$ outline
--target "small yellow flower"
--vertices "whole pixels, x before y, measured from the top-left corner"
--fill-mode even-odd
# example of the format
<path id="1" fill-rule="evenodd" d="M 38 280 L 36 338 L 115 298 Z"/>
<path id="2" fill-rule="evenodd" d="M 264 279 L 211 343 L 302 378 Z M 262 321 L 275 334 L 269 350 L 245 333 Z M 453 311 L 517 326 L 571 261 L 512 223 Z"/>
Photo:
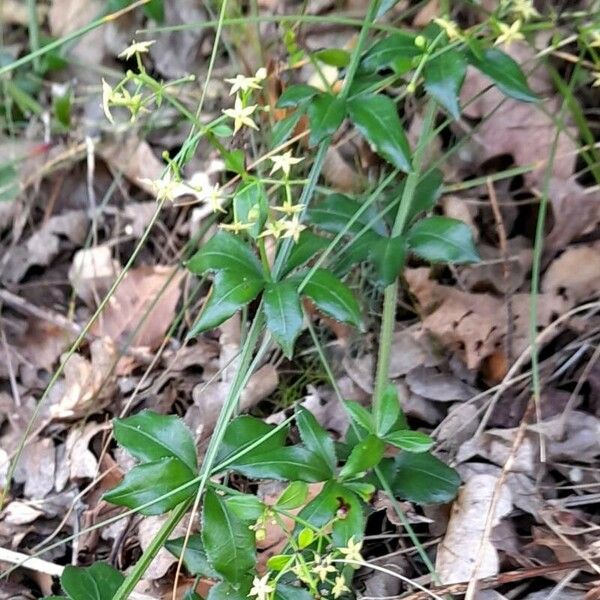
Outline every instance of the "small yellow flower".
<path id="1" fill-rule="evenodd" d="M 594 82 L 592 83 L 592 87 L 599 87 L 600 85 L 600 71 L 598 71 L 591 74 L 594 79 Z"/>
<path id="2" fill-rule="evenodd" d="M 533 5 L 532 0 L 512 0 L 511 11 L 514 14 L 518 15 L 520 19 L 524 21 L 528 21 L 533 18 L 540 16 L 538 12 Z"/>
<path id="3" fill-rule="evenodd" d="M 172 201 L 179 195 L 181 184 L 173 179 L 168 175 L 156 180 L 151 180 L 147 178 L 140 178 L 139 181 L 144 184 L 150 187 L 155 196 L 157 201 Z"/>
<path id="4" fill-rule="evenodd" d="M 203 187 L 201 191 L 201 199 L 206 202 L 210 203 L 213 212 L 219 212 L 226 213 L 226 210 L 222 208 L 223 196 L 222 197 L 219 187 L 218 183 L 213 186 L 208 186 L 208 188 Z"/>
<path id="5" fill-rule="evenodd" d="M 272 160 L 273 166 L 270 173 L 271 175 L 277 171 L 282 170 L 285 176 L 288 177 L 292 166 L 301 162 L 304 158 L 296 158 L 292 157 L 292 151 L 290 150 L 283 154 L 271 156 L 270 158 L 271 162 Z"/>
<path id="6" fill-rule="evenodd" d="M 348 592 L 350 591 L 345 582 L 345 578 L 342 576 L 336 576 L 335 582 L 333 587 L 331 591 L 332 591 L 333 597 L 335 599 L 339 598 L 344 592 Z"/>
<path id="7" fill-rule="evenodd" d="M 252 583 L 252 587 L 249 592 L 249 596 L 256 596 L 257 600 L 268 600 L 275 588 L 268 583 L 269 577 L 269 572 L 261 578 L 255 576 Z"/>
<path id="8" fill-rule="evenodd" d="M 458 40 L 462 38 L 462 34 L 459 28 L 455 22 L 445 17 L 435 18 L 434 21 L 446 34 L 446 35 L 450 41 Z"/>
<path id="9" fill-rule="evenodd" d="M 239 91 L 246 92 L 251 89 L 261 89 L 261 82 L 265 79 L 267 74 L 266 69 L 262 66 L 253 77 L 249 77 L 239 74 L 234 78 L 225 79 L 226 82 L 232 84 L 230 95 L 237 93 Z"/>
<path id="10" fill-rule="evenodd" d="M 501 33 L 497 38 L 494 45 L 506 44 L 508 47 L 514 41 L 523 40 L 524 36 L 521 31 L 522 21 L 519 19 L 510 25 L 500 22 L 498 23 Z"/>
<path id="11" fill-rule="evenodd" d="M 148 53 L 149 49 L 155 42 L 154 40 L 141 42 L 137 42 L 136 43 L 134 39 L 130 46 L 129 46 L 117 56 L 120 58 L 124 58 L 128 60 L 136 54 Z"/>
<path id="12" fill-rule="evenodd" d="M 284 220 L 281 220 L 273 222 L 268 222 L 259 237 L 266 237 L 272 235 L 275 239 L 279 239 L 284 232 L 285 231 Z"/>
<path id="13" fill-rule="evenodd" d="M 273 210 L 283 213 L 288 216 L 298 214 L 304 209 L 305 204 L 292 204 L 288 201 L 285 201 L 283 205 L 279 207 L 273 207 Z"/>
<path id="14" fill-rule="evenodd" d="M 103 111 L 107 119 L 110 123 L 114 124 L 114 119 L 110 111 L 110 103 L 113 97 L 113 88 L 102 78 L 102 105 Z"/>
<path id="15" fill-rule="evenodd" d="M 299 215 L 295 214 L 292 220 L 282 222 L 285 229 L 285 233 L 281 236 L 284 238 L 292 238 L 296 244 L 302 231 L 306 229 L 306 226 L 301 224 L 299 220 Z"/>
<path id="16" fill-rule="evenodd" d="M 587 44 L 591 47 L 595 48 L 600 47 L 600 29 L 596 30 L 593 30 L 587 33 L 589 34 L 590 39 Z"/>
<path id="17" fill-rule="evenodd" d="M 353 561 L 362 562 L 363 560 L 360 552 L 362 548 L 362 542 L 354 542 L 353 535 L 348 541 L 347 547 L 339 548 L 340 552 L 345 556 L 346 560 Z"/>
<path id="18" fill-rule="evenodd" d="M 314 558 L 315 562 L 312 568 L 312 570 L 318 577 L 321 582 L 325 582 L 327 578 L 328 574 L 336 571 L 335 567 L 331 563 L 331 557 L 327 556 L 323 559 L 317 554 Z"/>
<path id="19" fill-rule="evenodd" d="M 243 231 L 250 229 L 255 223 L 244 223 L 237 221 L 232 222 L 234 223 L 228 224 L 220 224 L 219 227 L 224 230 L 233 232 L 234 234 L 238 234 Z"/>
<path id="20" fill-rule="evenodd" d="M 250 117 L 258 107 L 255 105 L 244 107 L 240 96 L 238 95 L 235 100 L 234 109 L 226 109 L 221 112 L 234 120 L 234 134 L 244 125 L 252 128 L 258 130 L 258 126 L 256 124 Z"/>

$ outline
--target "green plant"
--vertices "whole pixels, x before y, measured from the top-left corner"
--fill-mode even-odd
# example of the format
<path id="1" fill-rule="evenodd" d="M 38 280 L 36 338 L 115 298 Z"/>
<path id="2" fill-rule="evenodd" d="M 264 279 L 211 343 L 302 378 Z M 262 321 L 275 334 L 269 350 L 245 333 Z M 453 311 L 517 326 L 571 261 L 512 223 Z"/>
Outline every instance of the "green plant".
<path id="1" fill-rule="evenodd" d="M 212 290 L 188 336 L 214 328 L 243 308 L 252 315 L 231 389 L 202 462 L 198 464 L 193 437 L 179 419 L 146 411 L 114 423 L 115 440 L 139 461 L 119 485 L 105 495 L 105 500 L 149 516 L 171 512 L 160 532 L 126 578 L 102 562 L 85 569 L 69 568 L 62 577 L 63 590 L 70 600 L 127 598 L 162 545 L 181 559 L 191 575 L 216 580 L 209 598 L 307 599 L 330 593 L 335 599 L 350 591 L 353 568 L 363 563 L 361 552 L 368 503 L 375 490 L 416 502 L 446 502 L 453 498 L 460 482 L 458 475 L 429 452 L 433 442 L 427 435 L 409 429 L 394 385 L 388 381 L 389 358 L 399 282 L 407 255 L 432 263 L 470 263 L 479 260 L 469 229 L 463 222 L 431 214 L 443 187 L 441 172 L 425 163 L 425 151 L 434 134 L 434 121 L 440 106 L 452 120 L 460 115 L 459 95 L 468 64 L 482 71 L 504 93 L 524 102 L 536 99 L 517 63 L 497 48 L 489 47 L 483 32 L 461 32 L 453 22 L 440 19 L 417 36 L 402 30 L 387 34 L 365 46 L 380 3 L 372 0 L 353 53 L 328 48 L 309 57 L 312 63 L 343 69 L 343 81 L 323 81 L 325 90 L 305 84 L 288 86 L 274 107 L 256 102 L 267 73 L 262 68 L 252 77 L 238 76 L 230 81 L 235 105 L 209 125 L 203 125 L 169 94 L 168 85 L 151 78 L 144 69 L 142 57 L 149 43 L 133 44 L 125 56 L 136 59 L 138 69 L 113 86 L 104 82 L 103 107 L 110 121 L 115 108 L 126 108 L 134 120 L 165 99 L 190 118 L 194 128 L 178 157 L 166 157 L 165 176 L 153 183 L 158 199 L 168 201 L 181 181 L 181 170 L 203 136 L 215 147 L 239 183 L 230 196 L 218 187 L 197 190 L 216 212 L 225 214 L 219 230 L 185 264 L 194 275 L 213 275 Z M 247 415 L 234 417 L 241 392 L 255 366 L 273 341 L 291 358 L 306 317 L 302 304 L 305 297 L 330 318 L 364 329 L 364 310 L 345 278 L 362 264 L 373 286 L 385 290 L 376 381 L 371 411 L 352 401 L 344 402 L 352 424 L 345 439 L 336 445 L 310 412 L 299 407 L 293 417 L 276 427 Z M 390 167 L 373 193 L 360 199 L 333 193 L 312 201 L 330 139 L 346 119 Z M 275 107 L 292 111 L 273 126 L 268 157 L 273 165 L 269 177 L 247 166 L 244 151 L 227 149 L 226 140 L 238 132 L 258 130 Z M 397 106 L 387 89 L 401 85 L 407 95 L 424 89 L 427 99 L 419 143 L 412 151 L 404 133 Z M 226 484 L 229 471 L 251 480 L 274 479 L 290 483 L 275 503 L 267 504 Z M 316 148 L 313 163 L 299 195 L 291 173 L 306 166 L 287 141 L 303 115 L 310 121 L 309 146 Z M 284 552 L 269 559 L 265 575 L 255 574 L 256 541 L 274 521 L 288 541 Z M 175 526 L 191 508 L 193 515 L 201 504 L 200 533 L 169 540 Z M 285 40 L 294 62 L 302 56 L 290 34 Z M 98 593 L 85 596 L 81 586 L 86 580 Z M 290 444 L 292 421 L 301 442 Z M 388 447 L 399 449 L 394 458 L 383 457 Z M 323 484 L 313 498 L 308 484 Z"/>

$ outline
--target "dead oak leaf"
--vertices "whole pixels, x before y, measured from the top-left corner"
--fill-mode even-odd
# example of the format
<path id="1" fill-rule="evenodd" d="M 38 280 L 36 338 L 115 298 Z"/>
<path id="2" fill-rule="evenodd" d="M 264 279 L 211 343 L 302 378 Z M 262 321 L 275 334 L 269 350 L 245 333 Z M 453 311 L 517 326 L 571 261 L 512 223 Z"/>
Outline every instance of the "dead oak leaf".
<path id="1" fill-rule="evenodd" d="M 180 295 L 179 283 L 184 275 L 183 271 L 176 271 L 176 267 L 156 266 L 142 266 L 128 272 L 106 307 L 92 328 L 92 334 L 101 337 L 108 337 L 116 343 L 127 343 L 131 346 L 153 349 L 159 346 L 173 318 Z"/>

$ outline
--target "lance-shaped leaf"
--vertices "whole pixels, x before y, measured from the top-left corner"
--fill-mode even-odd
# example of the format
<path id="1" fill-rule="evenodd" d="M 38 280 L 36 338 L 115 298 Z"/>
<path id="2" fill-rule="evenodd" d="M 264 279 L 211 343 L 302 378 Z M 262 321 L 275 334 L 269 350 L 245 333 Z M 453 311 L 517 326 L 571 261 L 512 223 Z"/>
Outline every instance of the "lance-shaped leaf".
<path id="1" fill-rule="evenodd" d="M 302 231 L 298 242 L 293 247 L 286 262 L 284 273 L 285 275 L 294 269 L 305 264 L 318 252 L 326 248 L 329 244 L 329 240 L 313 233 L 309 229 Z"/>
<path id="2" fill-rule="evenodd" d="M 253 454 L 250 460 L 244 456 L 231 464 L 229 468 L 252 478 L 284 480 L 300 480 L 310 483 L 328 480 L 330 476 L 330 470 L 319 454 L 301 446 L 288 446 L 279 449 L 275 452 L 271 451 L 259 454 Z"/>
<path id="3" fill-rule="evenodd" d="M 397 168 L 405 172 L 411 172 L 411 153 L 409 144 L 402 127 L 395 103 L 389 98 L 380 94 L 369 94 L 355 97 L 348 101 L 349 116 L 354 125 L 373 147 L 377 153 Z"/>
<path id="4" fill-rule="evenodd" d="M 384 442 L 374 435 L 370 434 L 361 440 L 353 449 L 346 463 L 340 472 L 340 478 L 347 478 L 366 471 L 378 464 L 382 458 L 385 448 Z"/>
<path id="5" fill-rule="evenodd" d="M 293 108 L 309 100 L 321 92 L 320 90 L 312 86 L 305 84 L 295 84 L 297 85 L 292 85 L 285 89 L 279 98 L 276 104 L 277 108 Z"/>
<path id="6" fill-rule="evenodd" d="M 196 335 L 202 331 L 215 328 L 259 295 L 265 284 L 264 280 L 254 277 L 249 277 L 234 271 L 219 271 L 214 280 L 211 295 L 202 310 L 199 318 L 188 335 L 190 337 Z"/>
<path id="7" fill-rule="evenodd" d="M 317 306 L 321 310 L 338 321 L 348 323 L 360 328 L 362 325 L 359 304 L 349 288 L 333 275 L 324 269 L 316 269 L 304 287 L 302 293 L 308 296 Z"/>
<path id="8" fill-rule="evenodd" d="M 349 222 L 363 206 L 360 202 L 342 194 L 335 193 L 330 195 L 322 202 L 308 211 L 308 220 L 322 229 L 331 233 L 338 233 L 345 229 L 350 234 L 359 232 L 367 225 L 380 234 L 384 234 L 386 230 L 385 225 L 378 217 L 375 206 L 363 211 L 350 225 Z"/>
<path id="9" fill-rule="evenodd" d="M 389 433 L 384 437 L 385 441 L 399 448 L 408 452 L 420 453 L 428 451 L 433 445 L 433 440 L 427 435 L 421 432 L 408 430 L 400 430 Z"/>
<path id="10" fill-rule="evenodd" d="M 215 272 L 223 270 L 230 270 L 250 278 L 262 278 L 262 271 L 260 263 L 257 257 L 239 237 L 224 231 L 219 231 L 205 244 L 194 255 L 185 265 L 192 273 L 201 274 L 208 271 Z"/>
<path id="11" fill-rule="evenodd" d="M 384 37 L 382 40 L 374 44 L 367 52 L 361 62 L 361 68 L 371 71 L 392 68 L 396 73 L 401 74 L 406 72 L 412 68 L 414 58 L 422 54 L 422 50 L 415 45 L 415 35 L 407 32 L 399 32 Z"/>
<path id="12" fill-rule="evenodd" d="M 254 533 L 249 526 L 249 522 L 238 518 L 227 505 L 225 499 L 210 488 L 205 493 L 202 515 L 202 540 L 210 566 L 231 584 L 245 580 L 249 571 L 253 568 L 255 560 L 254 543 Z"/>
<path id="13" fill-rule="evenodd" d="M 143 462 L 150 462 L 170 457 L 177 458 L 193 472 L 197 469 L 197 458 L 195 444 L 191 432 L 181 419 L 173 415 L 162 415 L 148 410 L 144 410 L 133 416 L 123 419 L 116 419 L 114 423 L 114 433 L 118 443 L 139 460 Z"/>
<path id="14" fill-rule="evenodd" d="M 372 243 L 369 249 L 369 256 L 375 269 L 377 283 L 383 286 L 387 286 L 393 283 L 398 276 L 403 266 L 406 252 L 406 239 L 402 236 L 398 236 L 391 238 L 381 236 Z"/>
<path id="15" fill-rule="evenodd" d="M 447 263 L 469 263 L 478 262 L 480 258 L 473 241 L 471 229 L 463 221 L 439 216 L 434 216 L 420 221 L 413 225 L 408 233 L 407 240 L 409 249 L 420 257 L 432 263 L 440 262 Z"/>
<path id="16" fill-rule="evenodd" d="M 517 100 L 528 102 L 533 102 L 539 100 L 533 91 L 529 88 L 526 77 L 518 64 L 509 56 L 497 48 L 489 48 L 484 50 L 480 49 L 469 52 L 468 57 L 469 62 L 480 71 L 492 80 L 503 93 Z"/>
<path id="17" fill-rule="evenodd" d="M 294 282 L 285 280 L 267 284 L 263 298 L 263 309 L 266 319 L 266 326 L 276 340 L 281 346 L 286 356 L 291 358 L 295 341 L 302 328 L 303 314 L 297 287 Z"/>
<path id="18" fill-rule="evenodd" d="M 103 562 L 97 562 L 88 567 L 77 567 L 69 565 L 65 567 L 60 579 L 63 590 L 71 600 L 111 600 L 114 596 L 124 580 L 124 576 L 117 570 L 108 564 Z"/>
<path id="19" fill-rule="evenodd" d="M 255 454 L 270 451 L 277 451 L 283 447 L 288 431 L 287 427 L 283 427 L 274 433 L 275 426 L 266 423 L 260 419 L 247 415 L 242 415 L 232 420 L 227 426 L 224 436 L 217 453 L 216 461 L 217 465 L 227 461 L 233 456 L 251 446 L 255 446 L 245 454 L 245 460 L 251 459 Z"/>
<path id="20" fill-rule="evenodd" d="M 380 398 L 375 399 L 375 403 L 373 412 L 373 416 L 375 423 L 377 435 L 381 437 L 388 433 L 396 424 L 400 415 L 400 407 L 397 389 L 394 384 L 388 383 L 382 393 Z"/>
<path id="21" fill-rule="evenodd" d="M 200 533 L 189 536 L 184 552 L 184 546 L 185 536 L 169 540 L 165 544 L 166 549 L 179 559 L 183 550 L 183 564 L 191 575 L 199 575 L 215 579 L 218 578 L 217 572 L 213 569 L 208 560 Z"/>
<path id="22" fill-rule="evenodd" d="M 268 215 L 268 200 L 262 182 L 256 178 L 249 178 L 239 186 L 234 196 L 233 201 L 234 218 L 236 222 L 247 223 L 252 223 L 252 226 L 245 231 L 252 237 L 256 239 L 261 232 Z"/>
<path id="23" fill-rule="evenodd" d="M 162 514 L 170 510 L 195 493 L 197 485 L 191 485 L 182 490 L 175 492 L 173 491 L 192 480 L 194 475 L 187 465 L 182 462 L 177 458 L 167 458 L 157 461 L 143 464 L 135 467 L 128 472 L 122 482 L 103 496 L 104 500 L 117 505 L 135 509 L 149 502 L 156 500 L 164 495 L 169 494 L 166 498 L 158 501 L 145 508 L 140 510 L 141 514 L 148 515 L 155 515 Z"/>
<path id="24" fill-rule="evenodd" d="M 313 146 L 319 143 L 325 138 L 333 134 L 340 127 L 345 115 L 345 102 L 340 98 L 328 93 L 322 93 L 312 99 L 308 107 L 308 113 L 311 131 L 309 138 L 309 145 Z"/>
<path id="25" fill-rule="evenodd" d="M 452 49 L 446 49 L 443 53 L 427 61 L 423 71 L 425 90 L 447 110 L 454 119 L 458 119 L 460 115 L 459 96 L 466 75 L 467 63 L 462 53 Z"/>
<path id="26" fill-rule="evenodd" d="M 304 445 L 312 450 L 320 456 L 323 461 L 330 469 L 330 476 L 332 476 L 337 461 L 333 441 L 331 437 L 323 427 L 318 422 L 312 413 L 302 407 L 297 411 L 296 420 L 300 435 Z"/>

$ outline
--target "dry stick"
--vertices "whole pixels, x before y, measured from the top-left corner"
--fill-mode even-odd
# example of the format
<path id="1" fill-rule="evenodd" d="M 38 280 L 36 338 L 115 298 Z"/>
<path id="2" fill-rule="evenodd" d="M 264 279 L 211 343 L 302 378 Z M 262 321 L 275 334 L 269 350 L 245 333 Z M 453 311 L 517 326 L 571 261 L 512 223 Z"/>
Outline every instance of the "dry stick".
<path id="1" fill-rule="evenodd" d="M 500 496 L 501 490 L 514 463 L 517 452 L 525 436 L 531 415 L 534 409 L 534 404 L 530 402 L 517 432 L 508 457 L 495 483 L 490 504 L 488 508 L 484 530 L 480 538 L 476 562 L 465 595 L 465 600 L 473 600 L 477 591 L 478 585 L 478 572 L 483 562 L 484 556 L 484 546 L 490 535 L 493 525 L 495 519 L 496 509 Z"/>
<path id="2" fill-rule="evenodd" d="M 542 577 L 563 571 L 579 568 L 586 565 L 585 560 L 575 560 L 572 561 L 550 565 L 506 572 L 480 580 L 480 589 L 488 589 L 503 585 L 510 583 L 514 583 L 538 577 Z M 434 588 L 434 591 L 440 594 L 464 594 L 469 583 L 456 583 Z M 408 596 L 404 596 L 402 600 L 425 600 L 429 597 L 422 592 L 416 592 Z"/>
<path id="3" fill-rule="evenodd" d="M 496 404 L 504 392 L 515 379 L 515 375 L 530 356 L 532 351 L 531 343 L 521 354 L 509 370 L 502 381 L 497 387 L 497 391 L 494 395 L 477 431 L 474 437 L 479 437 L 483 432 Z M 600 309 L 600 301 L 593 301 L 574 308 L 568 311 L 559 317 L 538 334 L 535 340 L 536 347 L 545 341 L 561 324 L 577 314 L 589 310 Z"/>
<path id="4" fill-rule="evenodd" d="M 499 208 L 495 189 L 492 180 L 488 177 L 486 181 L 490 203 L 497 229 L 502 263 L 503 277 L 506 288 L 504 293 L 507 315 L 506 353 L 509 361 L 512 360 L 512 344 L 513 322 L 512 299 L 508 288 L 508 284 L 510 273 L 510 263 L 508 260 L 507 237 L 506 230 L 501 212 Z"/>

